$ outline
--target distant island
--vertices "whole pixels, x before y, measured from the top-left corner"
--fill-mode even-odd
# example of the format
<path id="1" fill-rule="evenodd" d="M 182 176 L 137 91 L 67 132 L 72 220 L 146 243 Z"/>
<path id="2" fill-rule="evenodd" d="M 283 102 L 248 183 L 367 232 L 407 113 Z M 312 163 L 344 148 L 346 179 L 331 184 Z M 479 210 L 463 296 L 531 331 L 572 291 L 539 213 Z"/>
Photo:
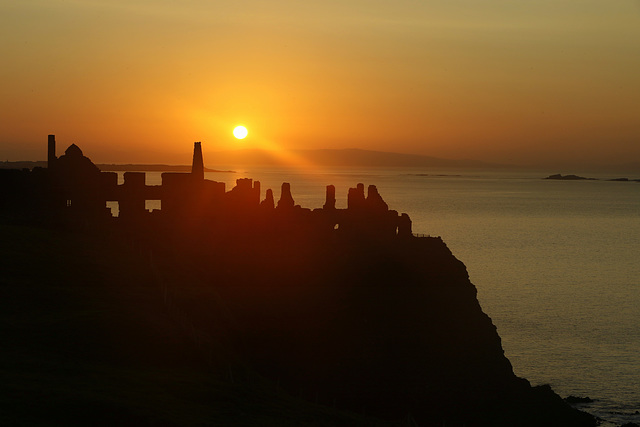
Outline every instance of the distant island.
<path id="1" fill-rule="evenodd" d="M 597 180 L 594 178 L 589 178 L 570 174 L 570 175 L 553 174 L 546 177 L 545 179 L 554 180 Z"/>
<path id="2" fill-rule="evenodd" d="M 595 178 L 590 178 L 576 175 L 568 174 L 570 175 L 552 174 L 543 179 L 552 180 L 565 180 L 569 181 L 586 180 L 600 180 Z M 636 182 L 640 182 L 640 179 L 618 178 L 608 179 L 605 181 L 625 182 L 629 182 L 631 181 Z"/>

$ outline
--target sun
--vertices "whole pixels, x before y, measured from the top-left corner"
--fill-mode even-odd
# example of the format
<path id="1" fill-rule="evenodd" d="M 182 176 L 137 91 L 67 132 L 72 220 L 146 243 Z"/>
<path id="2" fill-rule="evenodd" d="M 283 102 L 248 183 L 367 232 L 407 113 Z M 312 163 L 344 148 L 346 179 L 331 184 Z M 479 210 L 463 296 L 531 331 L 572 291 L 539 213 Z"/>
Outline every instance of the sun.
<path id="1" fill-rule="evenodd" d="M 234 136 L 238 139 L 244 139 L 248 134 L 248 130 L 243 126 L 238 126 L 234 128 L 233 132 Z"/>

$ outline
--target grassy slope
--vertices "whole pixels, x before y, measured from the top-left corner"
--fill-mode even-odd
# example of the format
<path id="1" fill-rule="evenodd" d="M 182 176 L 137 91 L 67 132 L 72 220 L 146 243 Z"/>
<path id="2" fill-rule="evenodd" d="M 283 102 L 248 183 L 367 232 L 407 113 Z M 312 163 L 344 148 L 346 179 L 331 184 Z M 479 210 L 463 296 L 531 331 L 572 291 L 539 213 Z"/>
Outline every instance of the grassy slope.
<path id="1" fill-rule="evenodd" d="M 0 354 L 0 425 L 235 425 L 319 426 L 324 425 L 391 425 L 353 414 L 311 404 L 287 395 L 271 384 L 258 378 L 230 381 L 229 377 L 211 368 L 184 332 L 163 306 L 159 291 L 147 266 L 137 264 L 141 257 L 117 242 L 91 239 L 72 233 L 14 226 L 0 225 L 0 338 L 3 350 Z"/>

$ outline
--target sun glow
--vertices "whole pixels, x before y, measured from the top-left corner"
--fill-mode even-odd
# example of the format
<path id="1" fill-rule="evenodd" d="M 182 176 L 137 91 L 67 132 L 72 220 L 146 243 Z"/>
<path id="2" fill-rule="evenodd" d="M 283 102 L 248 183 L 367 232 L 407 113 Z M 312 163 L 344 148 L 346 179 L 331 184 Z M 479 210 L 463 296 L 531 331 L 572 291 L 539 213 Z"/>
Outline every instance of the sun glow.
<path id="1" fill-rule="evenodd" d="M 244 139 L 248 134 L 248 130 L 243 126 L 238 126 L 234 128 L 233 132 L 234 136 L 238 139 Z"/>

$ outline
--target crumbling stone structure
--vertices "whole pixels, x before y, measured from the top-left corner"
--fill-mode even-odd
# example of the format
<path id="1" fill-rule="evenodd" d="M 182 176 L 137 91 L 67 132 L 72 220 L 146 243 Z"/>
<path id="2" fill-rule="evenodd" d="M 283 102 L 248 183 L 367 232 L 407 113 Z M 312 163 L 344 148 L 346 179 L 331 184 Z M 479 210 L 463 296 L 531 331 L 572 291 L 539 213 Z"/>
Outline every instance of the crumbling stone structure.
<path id="1" fill-rule="evenodd" d="M 336 209 L 335 186 L 326 186 L 326 200 L 322 208 L 313 210 L 303 208 L 295 204 L 290 183 L 283 183 L 279 200 L 275 204 L 273 191 L 267 188 L 265 198 L 261 200 L 261 183 L 248 178 L 238 179 L 232 190 L 226 191 L 224 183 L 205 179 L 201 142 L 194 143 L 192 169 L 190 173 L 167 172 L 162 174 L 162 186 L 147 186 L 144 172 L 125 172 L 123 185 L 117 185 L 117 173 L 100 171 L 76 144 L 72 144 L 59 159 L 55 154 L 56 148 L 55 135 L 48 135 L 48 168 L 29 172 L 3 173 L 0 177 L 4 188 L 15 188 L 13 192 L 5 190 L 0 207 L 21 204 L 32 209 L 35 203 L 45 215 L 73 216 L 88 221 L 115 221 L 133 226 L 156 219 L 177 224 L 191 224 L 195 230 L 199 228 L 219 233 L 268 232 L 275 229 L 280 233 L 296 229 L 310 233 L 331 234 L 352 238 L 356 237 L 377 238 L 411 237 L 411 221 L 407 214 L 398 215 L 398 211 L 390 210 L 380 195 L 375 185 L 368 186 L 366 197 L 364 183 L 348 190 L 347 209 Z M 145 200 L 161 200 L 161 211 L 150 213 L 145 208 Z M 110 201 L 119 202 L 119 218 L 112 218 L 106 204 Z"/>

